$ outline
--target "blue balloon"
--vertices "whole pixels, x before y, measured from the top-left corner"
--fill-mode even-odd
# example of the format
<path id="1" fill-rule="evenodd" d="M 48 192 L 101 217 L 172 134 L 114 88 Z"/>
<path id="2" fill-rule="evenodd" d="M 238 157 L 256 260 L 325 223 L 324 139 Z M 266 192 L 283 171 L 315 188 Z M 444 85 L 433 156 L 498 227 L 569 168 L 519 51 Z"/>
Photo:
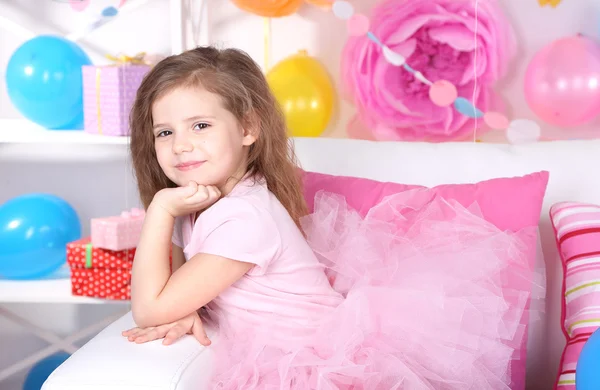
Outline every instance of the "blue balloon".
<path id="1" fill-rule="evenodd" d="M 576 377 L 575 381 L 577 390 L 596 390 L 600 388 L 600 329 L 597 329 L 590 337 L 584 345 L 578 359 L 576 369 Z"/>
<path id="2" fill-rule="evenodd" d="M 6 72 L 6 85 L 8 94 L 13 104 L 26 118 L 48 129 L 83 129 L 83 95 L 82 66 L 91 64 L 90 58 L 76 43 L 60 37 L 54 36 L 42 35 L 27 41 L 14 52 L 9 60 Z"/>
<path id="3" fill-rule="evenodd" d="M 484 113 L 475 107 L 471 102 L 466 99 L 462 97 L 458 97 L 454 102 L 455 109 L 460 113 L 471 118 L 480 118 L 484 116 Z"/>
<path id="4" fill-rule="evenodd" d="M 39 361 L 32 367 L 27 376 L 23 385 L 23 390 L 40 390 L 51 373 L 71 356 L 65 352 L 59 352 Z"/>
<path id="5" fill-rule="evenodd" d="M 0 206 L 0 277 L 11 279 L 33 279 L 45 276 L 57 270 L 66 263 L 66 244 L 81 238 L 81 225 L 76 211 L 64 200 L 56 196 L 48 194 L 29 194 L 13 198 Z"/>

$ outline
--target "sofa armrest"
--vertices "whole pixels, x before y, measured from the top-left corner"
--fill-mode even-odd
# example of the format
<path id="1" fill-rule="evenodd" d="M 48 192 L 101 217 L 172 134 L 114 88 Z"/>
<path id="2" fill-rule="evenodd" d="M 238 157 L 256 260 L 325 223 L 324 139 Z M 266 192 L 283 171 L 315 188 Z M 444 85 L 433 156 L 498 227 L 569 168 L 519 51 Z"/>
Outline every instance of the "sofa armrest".
<path id="1" fill-rule="evenodd" d="M 122 331 L 135 326 L 131 311 L 107 327 L 77 351 L 49 376 L 41 390 L 199 390 L 205 388 L 212 368 L 212 351 L 202 346 L 191 336 L 186 336 L 170 346 L 163 345 L 161 340 L 140 344 L 131 343 L 121 335 Z"/>

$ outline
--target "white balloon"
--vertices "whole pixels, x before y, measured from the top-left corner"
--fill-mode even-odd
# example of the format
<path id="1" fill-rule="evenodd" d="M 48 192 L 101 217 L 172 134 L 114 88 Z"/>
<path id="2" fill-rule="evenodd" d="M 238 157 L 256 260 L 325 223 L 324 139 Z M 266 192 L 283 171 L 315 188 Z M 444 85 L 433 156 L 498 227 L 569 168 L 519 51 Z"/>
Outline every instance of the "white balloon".
<path id="1" fill-rule="evenodd" d="M 343 20 L 346 20 L 350 18 L 354 13 L 354 7 L 347 1 L 335 1 L 332 6 L 332 10 L 335 16 Z"/>
<path id="2" fill-rule="evenodd" d="M 510 123 L 506 131 L 506 135 L 508 140 L 511 144 L 520 144 L 533 142 L 537 142 L 541 135 L 541 128 L 538 123 L 534 121 L 526 119 L 518 119 L 510 122 Z"/>

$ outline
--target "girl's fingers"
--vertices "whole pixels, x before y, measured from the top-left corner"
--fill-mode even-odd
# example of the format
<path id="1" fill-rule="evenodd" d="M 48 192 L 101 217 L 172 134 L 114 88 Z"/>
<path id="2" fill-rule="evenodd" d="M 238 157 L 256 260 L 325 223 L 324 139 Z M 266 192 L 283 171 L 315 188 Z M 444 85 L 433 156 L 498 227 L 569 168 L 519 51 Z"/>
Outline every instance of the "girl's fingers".
<path id="1" fill-rule="evenodd" d="M 136 328 L 131 332 L 127 335 L 129 341 L 139 343 L 151 341 L 160 338 L 164 337 L 173 326 L 172 324 L 167 324 L 156 327 L 142 328 Z"/>
<path id="2" fill-rule="evenodd" d="M 163 343 L 165 345 L 169 345 L 185 335 L 187 332 L 183 325 L 179 324 L 171 328 L 166 334 Z"/>
<path id="3" fill-rule="evenodd" d="M 211 342 L 206 333 L 202 324 L 201 320 L 198 318 L 196 318 L 192 326 L 192 333 L 196 339 L 200 342 L 201 345 L 206 346 L 210 346 Z"/>
<path id="4" fill-rule="evenodd" d="M 204 199 L 204 200 L 208 198 L 209 194 L 208 195 L 208 190 L 206 186 L 199 186 L 198 189 L 197 193 L 198 197 L 198 200 Z"/>
<path id="5" fill-rule="evenodd" d="M 126 337 L 130 335 L 136 333 L 134 332 L 139 331 L 139 328 L 135 327 L 137 328 L 132 328 L 124 331 L 123 330 L 122 335 Z"/>
<path id="6" fill-rule="evenodd" d="M 168 325 L 165 325 L 150 329 L 146 332 L 137 336 L 135 339 L 135 343 L 142 343 L 151 341 L 159 339 L 164 337 L 168 332 L 170 328 Z"/>
<path id="7" fill-rule="evenodd" d="M 184 198 L 188 198 L 192 196 L 197 192 L 198 186 L 195 182 L 191 182 L 186 186 L 178 187 L 174 190 L 177 191 L 178 196 L 180 196 Z"/>
<path id="8" fill-rule="evenodd" d="M 186 204 L 195 205 L 193 204 L 199 205 L 205 203 L 209 197 L 208 191 L 206 187 L 204 186 L 199 186 L 198 189 L 195 194 L 185 199 Z"/>
<path id="9" fill-rule="evenodd" d="M 136 328 L 131 332 L 127 335 L 127 337 L 129 341 L 133 341 L 139 336 L 143 334 L 152 329 L 154 328 L 152 327 L 150 328 Z"/>
<path id="10" fill-rule="evenodd" d="M 212 200 L 212 201 L 216 201 L 220 196 L 221 194 L 219 190 L 214 186 L 209 186 L 208 189 L 208 198 Z"/>

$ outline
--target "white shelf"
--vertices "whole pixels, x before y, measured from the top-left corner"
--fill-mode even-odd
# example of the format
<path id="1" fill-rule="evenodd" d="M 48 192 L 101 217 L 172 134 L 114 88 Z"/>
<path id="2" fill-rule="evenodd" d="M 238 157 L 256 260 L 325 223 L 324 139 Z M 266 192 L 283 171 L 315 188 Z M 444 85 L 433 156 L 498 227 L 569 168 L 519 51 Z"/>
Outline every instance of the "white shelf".
<path id="1" fill-rule="evenodd" d="M 107 136 L 87 133 L 81 130 L 48 130 L 32 122 L 21 119 L 0 119 L 0 144 L 5 143 L 25 143 L 29 144 L 33 143 L 46 144 L 72 144 L 105 145 L 127 145 L 129 142 L 129 137 Z"/>
<path id="2" fill-rule="evenodd" d="M 71 285 L 68 268 L 62 268 L 54 274 L 46 278 L 35 280 L 12 280 L 0 279 L 0 303 L 59 303 L 82 304 L 105 304 L 109 303 L 124 304 L 129 304 L 129 301 L 117 300 L 107 300 L 88 297 L 74 296 L 71 292 Z"/>

